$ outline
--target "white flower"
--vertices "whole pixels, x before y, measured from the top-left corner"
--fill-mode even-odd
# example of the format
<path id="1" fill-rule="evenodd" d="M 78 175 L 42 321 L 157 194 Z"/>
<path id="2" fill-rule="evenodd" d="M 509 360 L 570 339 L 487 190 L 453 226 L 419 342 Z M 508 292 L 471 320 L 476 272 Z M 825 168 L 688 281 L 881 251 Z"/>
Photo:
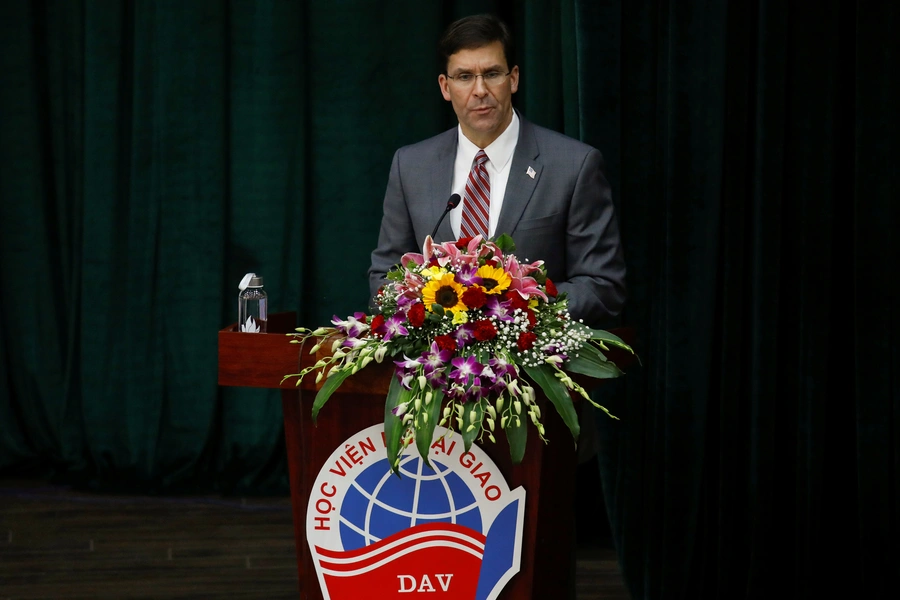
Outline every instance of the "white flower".
<path id="1" fill-rule="evenodd" d="M 241 332 L 260 333 L 260 327 L 254 320 L 252 316 L 248 316 L 245 324 L 241 324 Z"/>

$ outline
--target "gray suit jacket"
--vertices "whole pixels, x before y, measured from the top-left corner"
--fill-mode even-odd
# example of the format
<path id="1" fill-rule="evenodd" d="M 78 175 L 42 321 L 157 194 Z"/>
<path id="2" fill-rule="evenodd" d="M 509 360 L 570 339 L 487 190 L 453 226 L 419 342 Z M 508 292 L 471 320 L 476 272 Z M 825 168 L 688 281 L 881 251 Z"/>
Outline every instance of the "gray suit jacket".
<path id="1" fill-rule="evenodd" d="M 517 245 L 515 253 L 521 260 L 544 260 L 550 277 L 561 292 L 568 292 L 570 315 L 594 327 L 619 313 L 625 300 L 625 267 L 609 185 L 603 174 L 603 160 L 599 151 L 574 139 L 530 123 L 520 116 L 520 130 L 498 224 L 495 234 L 509 233 Z M 370 291 L 373 296 L 383 283 L 385 274 L 407 252 L 421 252 L 424 238 L 431 233 L 445 207 L 451 193 L 458 129 L 454 128 L 432 138 L 399 149 L 394 156 L 384 200 L 384 211 L 377 249 L 373 252 L 369 271 Z M 448 218 L 444 218 L 436 236 L 438 242 L 455 239 Z M 530 166 L 535 173 L 533 178 L 527 174 Z"/>

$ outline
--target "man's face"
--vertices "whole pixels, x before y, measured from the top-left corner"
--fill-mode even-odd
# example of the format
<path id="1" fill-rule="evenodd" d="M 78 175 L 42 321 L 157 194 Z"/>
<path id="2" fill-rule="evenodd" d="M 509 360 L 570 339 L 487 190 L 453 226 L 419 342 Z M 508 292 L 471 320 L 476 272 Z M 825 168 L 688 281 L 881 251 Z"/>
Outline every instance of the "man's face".
<path id="1" fill-rule="evenodd" d="M 488 45 L 474 49 L 464 49 L 450 56 L 447 67 L 447 75 L 440 74 L 439 83 L 444 99 L 450 101 L 457 116 L 464 135 L 479 147 L 484 148 L 492 142 L 505 130 L 512 118 L 511 96 L 518 90 L 518 67 L 508 68 L 501 42 L 496 41 Z M 493 82 L 485 81 L 484 77 L 475 77 L 473 81 L 465 83 L 457 79 L 461 75 L 482 75 L 491 73 L 504 75 Z M 504 76 L 509 71 L 509 76 Z"/>

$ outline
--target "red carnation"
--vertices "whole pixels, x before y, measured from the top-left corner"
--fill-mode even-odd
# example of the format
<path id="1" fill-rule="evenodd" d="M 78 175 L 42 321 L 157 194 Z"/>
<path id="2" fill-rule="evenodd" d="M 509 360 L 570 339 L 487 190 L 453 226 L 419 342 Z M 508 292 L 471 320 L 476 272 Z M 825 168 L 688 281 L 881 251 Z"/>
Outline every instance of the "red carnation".
<path id="1" fill-rule="evenodd" d="M 510 310 L 520 309 L 525 310 L 528 306 L 528 301 L 521 296 L 518 292 L 509 294 L 510 306 Z"/>
<path id="2" fill-rule="evenodd" d="M 474 237 L 468 235 L 467 237 L 459 238 L 455 244 L 457 248 L 462 249 L 467 249 L 468 245 Z"/>
<path id="3" fill-rule="evenodd" d="M 482 289 L 476 285 L 467 289 L 462 296 L 462 301 L 469 309 L 477 309 L 483 307 L 486 302 L 486 295 Z"/>
<path id="4" fill-rule="evenodd" d="M 373 334 L 378 333 L 375 331 L 384 324 L 385 320 L 383 315 L 379 314 L 373 317 L 370 325 L 370 329 Z"/>
<path id="5" fill-rule="evenodd" d="M 493 323 L 489 320 L 481 320 L 474 323 L 474 336 L 477 341 L 486 341 L 492 339 L 497 336 L 497 331 Z"/>
<path id="6" fill-rule="evenodd" d="M 536 316 L 533 310 L 529 308 L 524 310 L 529 323 L 528 329 L 533 329 L 536 325 Z"/>
<path id="7" fill-rule="evenodd" d="M 521 332 L 518 338 L 517 342 L 517 346 L 520 351 L 524 351 L 529 350 L 533 347 L 537 339 L 537 335 L 529 331 Z"/>
<path id="8" fill-rule="evenodd" d="M 554 297 L 558 296 L 558 291 L 554 283 L 547 277 L 545 284 L 545 288 L 546 292 L 549 296 Z"/>
<path id="9" fill-rule="evenodd" d="M 447 350 L 453 352 L 457 351 L 457 345 L 455 339 L 448 335 L 440 335 L 435 337 L 435 341 L 438 347 L 441 351 Z"/>
<path id="10" fill-rule="evenodd" d="M 416 303 L 408 310 L 407 317 L 411 325 L 415 327 L 420 327 L 424 324 L 425 314 L 425 306 L 421 303 Z"/>

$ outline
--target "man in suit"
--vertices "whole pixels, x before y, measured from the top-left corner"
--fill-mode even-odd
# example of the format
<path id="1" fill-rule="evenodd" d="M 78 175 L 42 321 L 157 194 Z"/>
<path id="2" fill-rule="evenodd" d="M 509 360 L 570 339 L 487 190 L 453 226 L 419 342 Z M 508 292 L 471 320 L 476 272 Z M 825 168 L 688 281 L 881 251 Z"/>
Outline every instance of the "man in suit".
<path id="1" fill-rule="evenodd" d="M 525 261 L 544 260 L 549 276 L 560 292 L 568 292 L 570 315 L 595 327 L 619 313 L 625 300 L 625 268 L 609 185 L 603 174 L 603 159 L 597 150 L 581 142 L 530 123 L 513 109 L 511 99 L 518 87 L 519 70 L 513 61 L 512 37 L 504 23 L 492 15 L 479 15 L 458 20 L 448 27 L 439 44 L 446 70 L 437 78 L 443 97 L 453 105 L 460 126 L 426 140 L 400 149 L 394 155 L 385 197 L 379 241 L 369 270 L 370 290 L 373 296 L 384 282 L 385 273 L 407 252 L 421 252 L 425 237 L 430 234 L 444 211 L 451 193 L 458 193 L 464 201 L 442 221 L 435 238 L 438 243 L 480 233 L 486 237 L 509 233 L 517 245 L 516 256 Z"/>

